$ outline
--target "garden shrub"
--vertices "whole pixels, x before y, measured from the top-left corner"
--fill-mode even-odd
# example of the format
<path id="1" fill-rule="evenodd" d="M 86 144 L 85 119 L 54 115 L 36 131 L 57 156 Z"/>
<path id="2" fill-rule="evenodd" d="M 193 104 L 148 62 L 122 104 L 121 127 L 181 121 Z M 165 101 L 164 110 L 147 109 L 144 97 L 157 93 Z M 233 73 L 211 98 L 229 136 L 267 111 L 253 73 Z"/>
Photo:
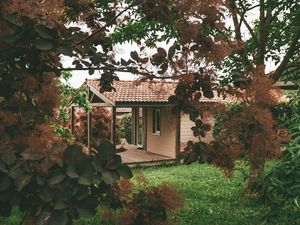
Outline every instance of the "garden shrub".
<path id="1" fill-rule="evenodd" d="M 92 115 L 91 126 L 92 134 L 91 132 L 92 143 L 93 147 L 97 146 L 101 141 L 106 140 L 110 140 L 111 136 L 111 123 L 112 119 L 111 114 L 108 109 L 101 107 L 93 107 L 92 111 L 91 109 Z M 74 119 L 74 135 L 77 141 L 86 145 L 87 145 L 87 113 L 84 109 L 76 107 Z"/>
<path id="2" fill-rule="evenodd" d="M 101 218 L 103 224 L 124 225 L 161 225 L 176 224 L 175 220 L 170 221 L 168 214 L 176 212 L 183 207 L 184 203 L 182 198 L 180 192 L 171 186 L 166 184 L 162 184 L 156 187 L 147 187 L 147 181 L 142 174 L 138 174 L 136 179 L 137 183 L 136 186 L 131 182 L 129 180 L 121 179 L 115 187 L 117 196 L 116 198 L 120 200 L 120 208 L 116 211 L 109 209 L 102 211 Z"/>
<path id="3" fill-rule="evenodd" d="M 283 155 L 281 162 L 266 175 L 263 184 L 258 188 L 261 188 L 261 198 L 269 204 L 271 208 L 269 216 L 272 217 L 279 215 L 288 217 L 298 225 L 300 222 L 300 206 L 299 202 L 300 190 L 300 116 L 299 112 L 300 104 L 300 88 L 291 98 L 287 106 L 283 106 L 284 108 L 279 115 L 283 124 L 288 126 L 290 135 L 292 140 L 286 145 L 286 149 Z"/>
<path id="4" fill-rule="evenodd" d="M 222 125 L 224 121 L 225 120 L 229 120 L 236 116 L 238 113 L 242 111 L 243 107 L 242 103 L 230 103 L 226 105 L 226 111 L 223 111 L 216 114 L 214 120 L 215 118 L 215 122 L 213 127 L 212 132 L 214 138 L 217 138 L 219 134 L 220 134 L 222 129 L 224 129 L 224 127 Z M 224 115 L 225 114 L 227 115 Z"/>
<path id="5" fill-rule="evenodd" d="M 132 129 L 132 117 L 130 113 L 126 114 L 125 114 L 120 117 L 118 122 L 119 124 L 120 138 L 125 138 L 127 142 L 127 143 L 131 143 Z"/>
<path id="6" fill-rule="evenodd" d="M 82 217 L 90 216 L 94 215 L 99 204 L 107 204 L 110 208 L 112 205 L 111 197 L 113 194 L 112 184 L 122 177 L 129 179 L 132 175 L 127 165 L 121 163 L 121 157 L 115 154 L 111 142 L 103 142 L 97 149 L 96 155 L 85 155 L 80 145 L 69 145 L 64 152 L 60 164 L 50 162 L 39 153 L 32 154 L 8 152 L 1 154 L 0 167 L 0 216 L 10 216 L 13 206 L 17 206 L 23 212 L 25 212 L 25 220 L 28 224 L 32 224 L 63 225 L 71 224 L 72 220 Z M 40 161 L 50 164 L 40 168 L 33 168 L 40 165 Z M 64 145 L 59 148 L 64 148 Z M 38 171 L 33 169 L 39 169 Z"/>
<path id="7" fill-rule="evenodd" d="M 77 28 L 65 26 L 66 18 L 64 1 L 23 1 L 21 5 L 19 1 L 12 0 L 0 2 L 0 98 L 0 216 L 11 216 L 13 206 L 24 212 L 23 225 L 70 225 L 75 218 L 93 215 L 100 203 L 112 206 L 111 198 L 113 191 L 112 184 L 122 177 L 129 179 L 132 175 L 129 167 L 121 162 L 121 157 L 116 154 L 111 143 L 103 141 L 92 155 L 85 155 L 82 145 L 68 143 L 54 131 L 53 127 L 59 114 L 60 95 L 61 91 L 57 84 L 57 80 L 60 76 L 61 61 L 60 54 L 82 58 L 94 44 L 86 43 L 80 45 L 80 51 L 73 46 L 86 35 Z M 81 12 L 82 7 L 78 12 L 74 12 L 74 20 Z M 39 3 L 39 8 L 33 6 Z M 76 62 L 80 67 L 82 62 Z"/>

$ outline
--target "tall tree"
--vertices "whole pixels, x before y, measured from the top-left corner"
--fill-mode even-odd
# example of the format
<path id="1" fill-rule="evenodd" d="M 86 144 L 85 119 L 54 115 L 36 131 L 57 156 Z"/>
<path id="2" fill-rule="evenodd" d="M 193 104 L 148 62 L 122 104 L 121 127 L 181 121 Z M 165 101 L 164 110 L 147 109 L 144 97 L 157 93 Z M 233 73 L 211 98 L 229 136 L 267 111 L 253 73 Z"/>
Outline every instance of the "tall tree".
<path id="1" fill-rule="evenodd" d="M 287 0 L 283 1 L 265 0 L 250 1 L 246 0 L 228 0 L 226 5 L 228 10 L 232 25 L 229 31 L 230 37 L 241 43 L 242 47 L 229 56 L 222 65 L 226 74 L 233 80 L 247 77 L 254 68 L 262 67 L 264 73 L 272 78 L 274 82 L 280 79 L 285 75 L 299 72 L 300 29 L 300 3 L 296 0 Z M 270 63 L 269 71 L 265 71 Z"/>

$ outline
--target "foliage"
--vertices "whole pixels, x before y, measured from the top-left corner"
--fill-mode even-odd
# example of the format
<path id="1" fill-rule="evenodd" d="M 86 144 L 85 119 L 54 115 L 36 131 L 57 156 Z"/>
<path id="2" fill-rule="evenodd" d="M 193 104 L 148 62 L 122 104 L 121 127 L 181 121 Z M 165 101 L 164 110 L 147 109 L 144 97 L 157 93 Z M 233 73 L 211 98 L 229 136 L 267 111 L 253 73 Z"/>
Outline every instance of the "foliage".
<path id="1" fill-rule="evenodd" d="M 288 103 L 284 102 L 280 102 L 282 103 L 278 103 L 273 109 L 272 107 L 272 112 L 274 119 L 278 121 L 280 125 L 281 126 L 285 127 L 289 127 L 289 125 L 290 125 L 293 112 L 293 110 L 291 106 Z"/>
<path id="2" fill-rule="evenodd" d="M 284 76 L 293 77 L 297 77 L 297 72 L 299 72 L 299 67 L 295 66 L 299 57 L 299 50 L 300 26 L 299 22 L 300 10 L 300 6 L 299 1 L 295 0 L 281 1 L 265 0 L 261 1 L 239 0 L 229 0 L 227 3 L 228 15 L 232 21 L 232 25 L 228 27 L 227 38 L 233 38 L 241 44 L 241 48 L 237 51 L 235 51 L 224 60 L 220 66 L 224 73 L 224 82 L 233 82 L 237 84 L 244 81 L 249 78 L 251 71 L 259 65 L 263 65 L 266 67 L 268 62 L 273 62 L 276 67 L 271 73 L 272 78 L 276 81 L 280 79 L 282 80 Z M 258 15 L 253 19 L 252 14 Z"/>
<path id="3" fill-rule="evenodd" d="M 107 42 L 102 45 L 102 50 L 99 54 L 95 52 L 93 40 L 82 41 L 90 35 L 76 27 L 64 25 L 69 20 L 76 21 L 80 20 L 88 21 L 93 4 L 85 2 L 73 2 L 72 8 L 69 1 L 26 1 L 21 3 L 16 0 L 7 0 L 0 3 L 0 109 L 0 139 L 1 143 L 0 177 L 1 181 L 0 196 L 0 215 L 9 217 L 13 206 L 17 206 L 20 210 L 25 212 L 22 223 L 29 224 L 71 224 L 73 219 L 93 214 L 99 203 L 110 203 L 109 194 L 112 190 L 111 184 L 120 179 L 120 175 L 126 178 L 131 178 L 130 168 L 121 163 L 120 156 L 116 155 L 111 144 L 104 142 L 96 148 L 97 152 L 93 155 L 84 155 L 82 146 L 68 144 L 60 137 L 56 135 L 52 127 L 59 115 L 60 91 L 57 82 L 61 68 L 60 55 L 73 56 L 73 65 L 81 69 L 83 66 L 105 64 L 107 60 L 103 58 L 109 50 L 111 45 Z M 85 61 L 84 57 L 93 53 L 94 58 L 89 62 Z M 84 19 L 82 16 L 84 11 L 89 12 Z M 90 27 L 97 24 L 90 23 Z M 110 88 L 107 84 L 103 88 Z M 104 15 L 99 12 L 98 16 Z"/>
<path id="4" fill-rule="evenodd" d="M 168 213 L 177 211 L 183 206 L 183 202 L 179 192 L 175 189 L 169 185 L 165 184 L 158 185 L 157 187 L 148 187 L 144 186 L 145 178 L 141 180 L 143 181 L 142 186 L 138 191 L 135 187 L 129 180 L 120 180 L 118 185 L 116 188 L 118 197 L 121 201 L 122 209 L 117 212 L 113 212 L 112 210 L 104 211 L 101 216 L 101 223 L 106 224 L 126 225 L 155 224 L 169 224 L 167 215 Z M 171 223 L 175 225 L 174 221 Z M 139 177 L 144 177 L 142 176 L 136 176 Z"/>
<path id="5" fill-rule="evenodd" d="M 88 100 L 87 99 L 87 92 L 86 88 L 74 88 L 70 85 L 69 80 L 72 76 L 72 73 L 67 71 L 63 71 L 61 77 L 62 78 L 57 80 L 60 93 L 60 101 L 59 112 L 53 123 L 54 129 L 57 134 L 64 139 L 71 143 L 75 142 L 74 141 L 74 136 L 69 126 L 70 117 L 69 113 L 70 107 L 70 101 L 86 111 L 91 111 L 92 109 Z"/>
<path id="6" fill-rule="evenodd" d="M 20 210 L 25 212 L 27 223 L 42 224 L 60 224 L 62 225 L 71 224 L 72 220 L 81 217 L 90 216 L 94 215 L 99 204 L 107 203 L 108 205 L 112 204 L 111 200 L 112 190 L 111 185 L 122 176 L 127 179 L 132 176 L 130 169 L 125 165 L 121 163 L 121 159 L 119 155 L 115 155 L 111 142 L 104 142 L 98 147 L 96 155 L 84 155 L 81 145 L 70 145 L 65 151 L 62 159 L 60 165 L 52 163 L 47 169 L 47 171 L 33 171 L 33 165 L 38 166 L 39 162 L 45 160 L 43 155 L 38 153 L 34 155 L 24 153 L 17 155 L 12 152 L 5 153 L 1 155 L 0 167 L 1 171 L 0 175 L 1 185 L 1 216 L 9 216 L 13 206 L 18 206 Z"/>
<path id="7" fill-rule="evenodd" d="M 227 107 L 226 112 L 218 113 L 215 116 L 215 121 L 212 133 L 215 139 L 216 138 L 220 135 L 222 129 L 224 129 L 223 124 L 225 118 L 228 120 L 230 120 L 238 115 L 238 113 L 242 111 L 243 109 L 243 105 L 240 103 L 234 103 L 230 104 L 229 102 L 229 104 L 225 106 Z M 222 115 L 222 114 L 226 113 L 226 116 Z M 225 131 L 228 132 L 230 131 Z"/>
<path id="8" fill-rule="evenodd" d="M 108 109 L 101 107 L 94 107 L 91 112 L 92 113 L 91 128 L 92 132 L 91 134 L 92 142 L 92 146 L 95 147 L 102 141 L 105 140 L 110 140 L 111 136 L 111 114 Z M 86 145 L 87 145 L 87 113 L 84 109 L 78 108 L 76 107 L 74 118 L 74 135 L 77 141 Z"/>
<path id="9" fill-rule="evenodd" d="M 123 114 L 119 119 L 118 124 L 119 122 L 120 138 L 125 138 L 128 143 L 131 143 L 132 129 L 132 123 L 131 118 L 132 120 L 131 114 Z"/>
<path id="10" fill-rule="evenodd" d="M 300 219 L 299 215 L 300 209 L 298 202 L 299 195 L 300 177 L 299 169 L 300 167 L 300 131 L 299 102 L 299 89 L 290 100 L 288 104 L 289 106 L 289 116 L 285 122 L 285 125 L 287 125 L 292 139 L 286 147 L 285 153 L 282 158 L 282 162 L 268 173 L 265 177 L 264 181 L 261 187 L 261 196 L 263 200 L 270 204 L 271 208 L 269 217 L 273 217 L 277 215 L 275 214 L 283 215 L 287 217 L 293 218 L 293 220 L 299 223 Z"/>
<path id="11" fill-rule="evenodd" d="M 220 90 L 234 95 L 238 98 L 240 97 L 234 90 L 247 90 L 251 89 L 253 81 L 258 85 L 257 89 L 251 93 L 254 101 L 250 104 L 247 99 L 242 99 L 245 109 L 226 125 L 230 131 L 237 132 L 235 136 L 227 137 L 230 143 L 227 147 L 229 152 L 222 151 L 227 157 L 227 159 L 234 158 L 239 155 L 237 149 L 241 141 L 240 137 L 244 135 L 244 140 L 242 145 L 246 151 L 252 148 L 251 153 L 248 157 L 252 166 L 251 170 L 256 170 L 256 177 L 258 178 L 262 176 L 264 168 L 264 162 L 266 157 L 275 157 L 278 153 L 280 138 L 276 138 L 279 132 L 270 128 L 278 126 L 269 111 L 275 105 L 266 102 L 268 106 L 264 106 L 260 103 L 260 99 L 264 96 L 269 96 L 268 92 L 272 90 L 271 82 L 275 82 L 279 80 L 290 80 L 299 70 L 298 64 L 299 56 L 299 50 L 300 28 L 299 24 L 300 8 L 299 1 L 290 0 L 288 1 L 282 1 L 264 0 L 260 1 L 240 0 L 229 0 L 226 5 L 227 11 L 227 15 L 232 19 L 232 27 L 228 26 L 228 30 L 224 33 L 229 39 L 233 39 L 240 44 L 240 48 L 234 51 L 219 64 L 218 67 L 223 73 Z M 269 71 L 268 64 L 266 64 L 271 61 L 275 66 L 273 71 Z M 251 13 L 256 13 L 257 17 L 250 17 Z M 261 136 L 255 140 L 253 138 L 258 134 Z M 267 77 L 272 80 L 264 79 L 260 79 L 260 77 Z M 229 160 L 230 167 L 233 167 L 233 162 Z M 260 92 L 260 98 L 256 95 Z M 226 144 L 226 136 L 223 137 Z M 260 150 L 254 148 L 259 146 Z M 242 129 L 247 126 L 248 128 Z"/>
<path id="12" fill-rule="evenodd" d="M 272 87 L 272 81 L 265 77 L 261 76 L 251 81 L 250 85 L 241 96 L 242 100 L 242 108 L 238 106 L 231 109 L 226 113 L 221 113 L 221 118 L 222 124 L 220 124 L 219 133 L 216 137 L 216 141 L 212 143 L 212 163 L 213 163 L 226 169 L 229 173 L 234 167 L 234 160 L 241 156 L 245 156 L 249 160 L 250 166 L 249 170 L 248 189 L 253 188 L 253 184 L 263 177 L 263 170 L 266 159 L 278 157 L 280 154 L 280 143 L 276 123 L 271 112 L 271 107 L 276 106 L 278 95 L 276 88 Z"/>

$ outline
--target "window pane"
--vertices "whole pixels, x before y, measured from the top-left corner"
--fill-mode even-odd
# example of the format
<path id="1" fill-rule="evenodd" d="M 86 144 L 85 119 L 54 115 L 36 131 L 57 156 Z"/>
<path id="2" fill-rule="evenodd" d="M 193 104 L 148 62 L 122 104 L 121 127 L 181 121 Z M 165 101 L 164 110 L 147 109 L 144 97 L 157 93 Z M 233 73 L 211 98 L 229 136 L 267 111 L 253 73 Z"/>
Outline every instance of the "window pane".
<path id="1" fill-rule="evenodd" d="M 152 118 L 152 133 L 155 133 L 156 131 L 156 127 L 155 129 L 156 125 L 155 120 L 156 116 L 155 109 L 153 109 Z"/>
<path id="2" fill-rule="evenodd" d="M 157 113 L 156 124 L 156 131 L 160 131 L 160 110 L 157 110 L 156 113 Z"/>

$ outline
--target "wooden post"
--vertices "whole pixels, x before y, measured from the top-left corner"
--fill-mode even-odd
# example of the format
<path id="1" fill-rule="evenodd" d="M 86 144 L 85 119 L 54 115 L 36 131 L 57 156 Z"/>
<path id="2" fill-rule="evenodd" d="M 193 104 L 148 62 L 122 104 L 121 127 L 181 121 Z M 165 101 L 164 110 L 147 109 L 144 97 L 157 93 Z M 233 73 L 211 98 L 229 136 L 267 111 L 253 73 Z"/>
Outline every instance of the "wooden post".
<path id="1" fill-rule="evenodd" d="M 176 144 L 175 142 L 176 146 L 176 159 L 179 160 L 180 148 L 181 143 L 180 142 L 181 131 L 180 131 L 181 115 L 180 110 L 177 110 L 179 111 L 175 113 L 176 119 Z"/>
<path id="2" fill-rule="evenodd" d="M 144 137 L 144 147 L 143 145 L 144 150 L 147 150 L 147 108 L 143 108 L 143 115 L 144 119 L 143 117 L 144 127 L 144 131 L 143 129 L 144 135 L 143 133 Z"/>
<path id="3" fill-rule="evenodd" d="M 112 108 L 112 136 L 111 134 L 112 138 L 112 142 L 114 146 L 115 149 L 116 147 L 116 108 L 114 105 Z"/>
<path id="4" fill-rule="evenodd" d="M 131 123 L 131 144 L 137 145 L 136 144 L 136 119 L 135 121 L 136 113 L 136 108 L 132 108 Z"/>
<path id="5" fill-rule="evenodd" d="M 75 118 L 74 106 L 71 106 L 70 111 L 70 116 L 71 128 L 70 126 L 71 130 L 71 131 L 74 135 L 74 116 Z"/>
<path id="6" fill-rule="evenodd" d="M 87 112 L 87 129 L 88 141 L 87 139 L 88 145 L 88 149 L 91 150 L 91 144 L 92 128 L 91 124 L 92 116 L 92 112 Z"/>
<path id="7" fill-rule="evenodd" d="M 89 112 L 88 110 L 87 115 L 87 137 L 88 135 L 87 139 L 87 143 L 89 151 L 91 150 L 91 130 L 92 132 L 91 126 L 92 112 Z M 87 89 L 88 87 L 87 92 L 87 99 L 89 102 L 90 97 L 89 99 L 90 93 L 90 89 L 88 86 Z"/>

